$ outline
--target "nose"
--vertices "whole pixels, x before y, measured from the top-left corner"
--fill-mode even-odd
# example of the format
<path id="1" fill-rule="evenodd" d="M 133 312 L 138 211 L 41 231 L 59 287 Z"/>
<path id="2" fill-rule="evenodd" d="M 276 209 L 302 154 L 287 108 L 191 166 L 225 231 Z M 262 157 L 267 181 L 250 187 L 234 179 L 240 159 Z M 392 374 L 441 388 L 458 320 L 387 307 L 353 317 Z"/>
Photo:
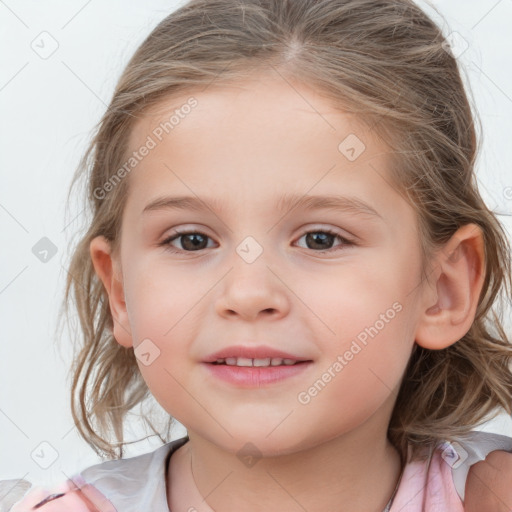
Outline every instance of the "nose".
<path id="1" fill-rule="evenodd" d="M 286 279 L 280 278 L 279 273 L 268 265 L 268 261 L 262 255 L 255 261 L 249 264 L 237 255 L 233 260 L 233 266 L 222 281 L 219 294 L 216 301 L 216 310 L 219 315 L 228 318 L 240 317 L 248 321 L 253 321 L 261 317 L 278 320 L 288 313 L 290 306 L 289 290 L 285 283 Z"/>

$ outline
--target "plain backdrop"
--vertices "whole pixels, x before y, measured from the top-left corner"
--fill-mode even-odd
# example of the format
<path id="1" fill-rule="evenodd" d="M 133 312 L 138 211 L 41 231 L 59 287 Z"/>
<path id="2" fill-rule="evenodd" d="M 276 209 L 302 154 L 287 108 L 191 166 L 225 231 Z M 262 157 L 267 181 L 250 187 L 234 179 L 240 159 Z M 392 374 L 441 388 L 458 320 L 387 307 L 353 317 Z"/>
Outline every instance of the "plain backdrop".
<path id="1" fill-rule="evenodd" d="M 66 213 L 65 202 L 71 177 L 93 128 L 109 102 L 117 79 L 133 52 L 157 23 L 178 6 L 175 1 L 152 0 L 136 2 L 132 0 L 22 1 L 0 1 L 0 106 L 1 110 L 0 191 L 1 258 L 0 273 L 1 348 L 0 367 L 0 479 L 23 478 L 41 484 L 51 483 L 100 460 L 77 434 L 70 414 L 68 373 L 71 352 L 65 342 L 61 349 L 54 335 L 65 280 L 69 245 L 74 233 L 81 225 L 81 206 L 73 203 Z M 512 214 L 512 146 L 510 133 L 512 114 L 512 0 L 438 0 L 433 3 L 447 20 L 439 20 L 437 14 L 422 2 L 418 2 L 451 37 L 455 51 L 466 49 L 459 57 L 471 88 L 475 104 L 483 123 L 483 150 L 477 163 L 478 178 L 484 198 L 492 209 L 508 215 Z M 512 435 L 512 420 L 503 414 L 497 420 L 487 423 L 482 429 Z M 159 444 L 151 439 L 131 447 L 127 453 L 131 455 L 148 451 Z M 500 216 L 510 233 L 512 225 L 509 218 Z M 134 421 L 128 428 L 136 434 L 139 425 Z M 181 437 L 185 430 L 178 428 L 174 437 Z"/>

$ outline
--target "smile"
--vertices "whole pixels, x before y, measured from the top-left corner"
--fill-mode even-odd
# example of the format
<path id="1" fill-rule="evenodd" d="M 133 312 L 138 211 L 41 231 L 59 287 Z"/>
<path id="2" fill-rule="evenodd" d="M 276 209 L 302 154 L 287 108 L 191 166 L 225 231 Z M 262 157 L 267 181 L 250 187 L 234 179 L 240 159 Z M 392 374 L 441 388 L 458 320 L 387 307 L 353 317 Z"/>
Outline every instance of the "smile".
<path id="1" fill-rule="evenodd" d="M 296 361 L 288 359 L 274 358 L 255 359 L 237 358 L 229 358 L 209 363 L 203 363 L 210 375 L 220 380 L 239 387 L 248 388 L 254 388 L 274 384 L 303 373 L 312 363 L 312 361 Z"/>
<path id="2" fill-rule="evenodd" d="M 255 358 L 255 359 L 239 357 L 230 357 L 226 358 L 220 358 L 212 364 L 223 364 L 231 366 L 235 366 L 252 367 L 250 366 L 259 367 L 278 366 L 285 365 L 290 366 L 299 363 L 299 361 L 291 359 L 275 358 Z"/>

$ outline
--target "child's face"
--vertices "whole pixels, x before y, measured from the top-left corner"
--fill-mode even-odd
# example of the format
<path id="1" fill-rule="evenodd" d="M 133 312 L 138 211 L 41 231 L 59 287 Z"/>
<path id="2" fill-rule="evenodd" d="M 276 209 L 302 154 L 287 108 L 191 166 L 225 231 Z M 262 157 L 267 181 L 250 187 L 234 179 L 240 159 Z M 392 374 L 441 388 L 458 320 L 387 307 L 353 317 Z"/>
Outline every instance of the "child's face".
<path id="1" fill-rule="evenodd" d="M 161 103 L 158 114 L 143 117 L 132 132 L 130 150 L 147 153 L 130 173 L 130 192 L 124 213 L 120 257 L 127 315 L 120 314 L 115 338 L 122 344 L 134 347 L 141 360 L 138 366 L 153 395 L 167 411 L 191 431 L 234 451 L 250 441 L 263 453 L 288 452 L 313 446 L 350 431 L 384 436 L 402 375 L 412 350 L 421 309 L 420 250 L 415 213 L 389 181 L 387 148 L 352 117 L 334 110 L 312 89 L 269 77 L 234 86 L 208 89 Z M 231 383 L 220 378 L 206 361 L 212 353 L 235 345 L 268 347 L 311 361 L 277 382 Z M 283 194 L 307 197 L 334 195 L 367 203 L 376 213 L 361 210 L 325 208 L 310 210 L 288 204 L 279 211 L 279 199 Z M 218 209 L 165 208 L 144 210 L 153 200 L 166 197 L 189 196 L 200 202 L 216 201 Z M 198 104 L 175 116 L 172 129 L 159 140 L 154 131 L 193 95 Z M 199 233 L 196 237 L 180 236 L 166 246 L 158 245 L 173 235 L 174 228 Z M 242 375 L 256 370 L 236 369 Z M 343 239 L 324 233 L 332 230 Z"/>

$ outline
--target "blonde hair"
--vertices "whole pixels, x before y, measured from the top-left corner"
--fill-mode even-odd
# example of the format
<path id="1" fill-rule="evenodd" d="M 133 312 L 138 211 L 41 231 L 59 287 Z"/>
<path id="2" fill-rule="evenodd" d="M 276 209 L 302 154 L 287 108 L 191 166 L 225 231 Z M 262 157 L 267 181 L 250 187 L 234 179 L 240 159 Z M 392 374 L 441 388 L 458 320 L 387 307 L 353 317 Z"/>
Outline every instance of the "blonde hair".
<path id="1" fill-rule="evenodd" d="M 486 274 L 473 325 L 459 341 L 443 350 L 427 350 L 415 344 L 403 378 L 387 433 L 404 460 L 410 444 L 414 456 L 422 446 L 462 437 L 501 407 L 512 415 L 512 347 L 502 327 L 502 313 L 493 307 L 504 293 L 511 295 L 510 247 L 503 228 L 479 195 L 474 168 L 478 148 L 473 116 L 457 64 L 438 26 L 410 0 L 192 0 L 164 18 L 143 42 L 128 63 L 74 177 L 69 192 L 80 178 L 86 179 L 88 210 L 93 217 L 73 251 L 64 298 L 65 308 L 69 308 L 72 293 L 83 334 L 74 358 L 71 400 L 72 414 L 80 435 L 101 455 L 113 458 L 123 456 L 123 420 L 128 412 L 151 395 L 138 369 L 133 350 L 119 345 L 112 335 L 113 324 L 107 294 L 92 265 L 88 246 L 93 238 L 102 234 L 118 249 L 122 215 L 130 181 L 128 176 L 118 179 L 108 193 L 99 193 L 127 159 L 129 135 L 134 122 L 164 99 L 216 84 L 234 82 L 265 66 L 312 87 L 343 111 L 355 114 L 391 147 L 395 164 L 389 169 L 397 188 L 418 213 L 425 278 L 429 254 L 443 245 L 460 226 L 473 222 L 482 228 L 485 246 Z M 154 431 L 167 443 L 172 417 L 166 433 Z M 116 442 L 108 438 L 113 429 Z"/>

